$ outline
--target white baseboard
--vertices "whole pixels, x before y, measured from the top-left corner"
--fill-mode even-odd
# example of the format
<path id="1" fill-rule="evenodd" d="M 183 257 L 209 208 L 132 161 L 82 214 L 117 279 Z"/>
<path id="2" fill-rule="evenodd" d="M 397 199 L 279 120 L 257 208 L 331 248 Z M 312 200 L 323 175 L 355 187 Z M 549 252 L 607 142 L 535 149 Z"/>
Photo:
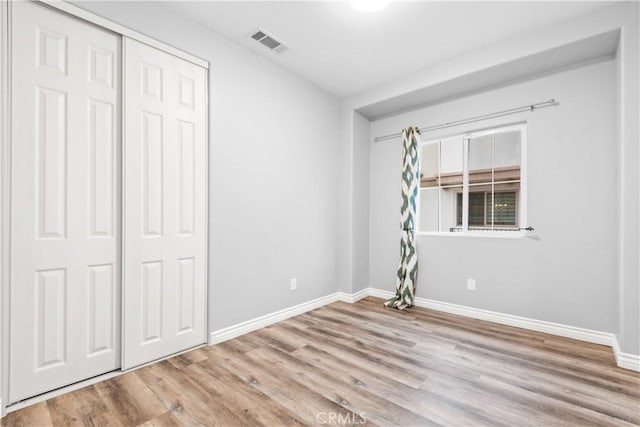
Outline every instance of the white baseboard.
<path id="1" fill-rule="evenodd" d="M 416 297 L 414 302 L 417 306 L 495 323 L 536 331 L 606 346 L 612 347 L 617 365 L 622 368 L 636 371 L 640 371 L 640 355 L 620 352 L 618 341 L 615 334 L 544 321 L 459 305 L 424 298 Z M 394 292 L 369 287 L 369 295 L 386 299 L 393 297 Z"/>
<path id="2" fill-rule="evenodd" d="M 209 344 L 216 344 L 256 330 L 307 312 L 328 304 L 338 301 L 349 303 L 354 303 L 365 297 L 369 296 L 369 287 L 358 292 L 351 294 L 344 292 L 336 292 L 332 294 L 299 304 L 295 306 L 281 310 L 265 315 L 234 325 L 210 333 L 209 340 Z"/>
<path id="3" fill-rule="evenodd" d="M 640 371 L 640 355 L 630 354 L 632 353 L 626 353 L 621 351 L 617 339 L 616 339 L 612 347 L 616 361 L 617 365 L 622 368 L 636 371 Z"/>
<path id="4" fill-rule="evenodd" d="M 518 316 L 417 297 L 414 302 L 416 306 L 491 322 L 578 340 L 612 347 L 618 367 L 640 371 L 640 356 L 621 352 L 619 348 L 617 339 L 614 334 Z M 209 339 L 209 344 L 216 344 L 273 324 L 337 301 L 349 303 L 354 303 L 365 297 L 370 296 L 386 299 L 393 297 L 394 292 L 370 287 L 353 294 L 338 292 L 285 309 L 218 330 L 211 333 Z"/>
<path id="5" fill-rule="evenodd" d="M 348 303 L 354 303 L 370 295 L 370 288 L 366 288 L 353 294 L 349 294 L 345 292 L 337 292 L 340 301 Z"/>
<path id="6" fill-rule="evenodd" d="M 384 299 L 388 299 L 392 298 L 395 294 L 395 292 L 391 291 L 374 288 L 369 287 L 371 288 L 368 288 L 368 296 L 371 296 L 380 298 Z"/>
<path id="7" fill-rule="evenodd" d="M 622 368 L 626 369 L 640 372 L 640 355 L 636 355 L 629 353 L 618 352 L 616 356 L 617 365 Z"/>
<path id="8" fill-rule="evenodd" d="M 209 344 L 217 344 L 239 336 L 262 328 L 287 319 L 304 313 L 334 302 L 342 300 L 348 296 L 353 297 L 349 294 L 338 292 L 284 309 L 252 319 L 215 331 L 211 332 L 209 338 Z"/>
<path id="9" fill-rule="evenodd" d="M 621 368 L 640 372 L 640 355 L 625 353 L 620 350 L 617 338 L 614 334 L 597 331 L 517 316 L 416 297 L 415 305 L 421 307 L 463 316 L 521 328 L 579 340 L 612 347 L 617 365 Z M 354 303 L 365 297 L 370 296 L 386 299 L 393 297 L 394 292 L 373 288 L 367 288 L 353 294 L 342 292 L 337 292 L 253 319 L 212 332 L 209 337 L 209 344 L 213 345 L 265 327 L 329 304 L 339 301 L 347 303 Z M 122 370 L 97 377 L 41 395 L 35 398 L 5 408 L 0 400 L 1 415 L 44 400 L 121 374 Z"/>
<path id="10" fill-rule="evenodd" d="M 550 322 L 486 310 L 468 307 L 439 301 L 420 298 L 416 298 L 416 305 L 421 307 L 477 319 L 554 335 L 578 340 L 612 347 L 616 339 L 614 334 Z"/>

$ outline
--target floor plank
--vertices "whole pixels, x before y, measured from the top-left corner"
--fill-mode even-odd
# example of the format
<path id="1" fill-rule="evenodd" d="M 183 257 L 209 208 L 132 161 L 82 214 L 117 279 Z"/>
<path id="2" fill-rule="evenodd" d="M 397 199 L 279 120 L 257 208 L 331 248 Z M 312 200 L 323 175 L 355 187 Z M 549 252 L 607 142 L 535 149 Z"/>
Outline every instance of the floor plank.
<path id="1" fill-rule="evenodd" d="M 217 345 L 198 349 L 8 414 L 2 421 L 2 426 L 190 426 L 194 425 L 253 426 L 357 425 L 538 426 L 640 426 L 640 374 L 616 367 L 611 348 L 420 308 L 400 311 L 384 308 L 380 299 L 367 298 L 355 304 L 335 303 Z"/>

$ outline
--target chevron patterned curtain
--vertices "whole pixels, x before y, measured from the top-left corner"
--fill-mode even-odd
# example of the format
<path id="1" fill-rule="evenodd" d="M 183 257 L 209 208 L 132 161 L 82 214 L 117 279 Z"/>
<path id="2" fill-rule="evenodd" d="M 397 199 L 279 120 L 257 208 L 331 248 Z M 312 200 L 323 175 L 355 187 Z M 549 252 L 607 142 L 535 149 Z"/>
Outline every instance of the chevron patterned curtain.
<path id="1" fill-rule="evenodd" d="M 418 127 L 411 127 L 403 130 L 402 134 L 403 142 L 402 202 L 401 209 L 401 228 L 400 259 L 397 274 L 395 296 L 384 303 L 385 306 L 403 309 L 413 305 L 418 269 L 418 263 L 415 245 L 415 226 L 416 206 L 419 184 L 419 155 L 420 133 Z"/>

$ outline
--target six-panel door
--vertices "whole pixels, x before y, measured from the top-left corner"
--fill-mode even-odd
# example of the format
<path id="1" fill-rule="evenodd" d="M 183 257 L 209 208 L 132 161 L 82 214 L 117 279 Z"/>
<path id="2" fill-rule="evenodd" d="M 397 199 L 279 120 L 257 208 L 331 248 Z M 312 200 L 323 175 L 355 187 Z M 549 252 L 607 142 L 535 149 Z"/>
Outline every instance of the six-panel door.
<path id="1" fill-rule="evenodd" d="M 120 36 L 31 2 L 14 2 L 12 6 L 13 83 L 11 160 L 11 266 L 10 401 L 14 402 L 59 387 L 119 368 L 120 364 L 120 150 L 120 80 L 121 40 Z"/>
<path id="2" fill-rule="evenodd" d="M 124 38 L 125 72 L 124 104 L 126 113 L 124 137 L 124 205 L 123 368 L 127 369 L 206 342 L 205 312 L 206 308 L 206 175 L 207 162 L 206 139 L 206 69 L 134 40 Z"/>

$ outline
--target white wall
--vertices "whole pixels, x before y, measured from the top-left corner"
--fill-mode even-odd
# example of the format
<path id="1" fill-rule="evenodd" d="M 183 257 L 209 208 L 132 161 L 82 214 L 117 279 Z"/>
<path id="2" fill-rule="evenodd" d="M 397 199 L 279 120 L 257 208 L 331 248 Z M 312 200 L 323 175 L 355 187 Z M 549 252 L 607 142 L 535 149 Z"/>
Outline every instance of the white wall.
<path id="1" fill-rule="evenodd" d="M 331 293 L 336 290 L 335 259 L 337 215 L 337 151 L 340 140 L 339 101 L 309 83 L 253 53 L 226 40 L 209 30 L 181 16 L 161 2 L 110 2 L 77 2 L 78 6 L 199 56 L 210 61 L 210 238 L 209 273 L 210 329 L 215 330 Z M 298 278 L 298 291 L 290 292 L 288 282 L 292 278 Z"/>
<path id="2" fill-rule="evenodd" d="M 9 84 L 6 67 L 8 63 L 8 41 L 5 33 L 8 29 L 8 15 L 7 2 L 0 2 L 0 99 L 4 99 L 9 89 Z M 8 197 L 2 197 L 0 204 L 0 284 L 9 283 L 8 269 L 2 267 L 9 264 L 9 225 L 6 219 L 9 215 Z M 7 360 L 8 348 L 7 344 L 8 340 L 4 332 L 0 332 L 4 336 L 0 340 L 0 384 L 0 396 L 7 396 L 8 382 L 2 380 L 6 374 L 8 366 Z M 0 194 L 8 194 L 9 180 L 9 162 L 5 145 L 0 143 Z M 3 331 L 8 323 L 7 297 L 8 291 L 5 286 L 0 286 L 0 331 Z M 5 124 L 8 120 L 8 107 L 4 102 L 0 102 L 0 140 L 8 142 L 8 128 Z M 0 416 L 4 416 L 5 408 L 0 398 Z"/>
<path id="3" fill-rule="evenodd" d="M 363 243 L 354 242 L 352 230 L 355 224 L 367 221 L 366 216 L 352 209 L 353 199 L 358 192 L 369 192 L 368 184 L 352 181 L 353 171 L 366 169 L 369 158 L 354 156 L 356 142 L 353 137 L 354 111 L 388 99 L 398 99 L 417 90 L 438 86 L 458 78 L 511 63 L 525 57 L 538 54 L 599 34 L 618 29 L 623 21 L 629 13 L 625 4 L 619 4 L 591 14 L 539 31 L 493 45 L 423 69 L 413 71 L 402 77 L 346 98 L 342 100 L 342 142 L 338 159 L 339 167 L 340 184 L 337 188 L 339 201 L 336 260 L 337 278 L 339 289 L 350 292 L 354 289 L 351 272 L 353 267 L 352 248 Z M 370 235 L 371 245 L 376 237 Z M 376 198 L 376 194 L 371 193 L 372 201 Z M 375 169 L 375 165 L 371 164 L 371 169 Z"/>
<path id="4" fill-rule="evenodd" d="M 356 292 L 369 287 L 369 192 L 365 190 L 354 191 L 352 202 L 352 208 L 355 216 L 361 219 L 353 224 L 353 242 L 352 255 L 353 265 L 351 282 L 353 286 L 348 292 Z M 358 113 L 354 112 L 353 130 L 354 152 L 354 158 L 368 158 L 370 153 L 370 145 L 371 141 L 369 121 Z M 367 189 L 369 185 L 369 162 L 361 162 L 354 165 L 353 176 L 353 184 L 356 189 Z M 398 218 L 400 216 L 398 207 Z"/>
<path id="5" fill-rule="evenodd" d="M 618 137 L 620 142 L 619 181 L 619 242 L 620 326 L 618 338 L 622 352 L 640 355 L 640 122 L 640 3 L 634 2 L 629 5 L 621 35 L 621 39 L 618 51 L 618 100 L 619 128 Z"/>
<path id="6" fill-rule="evenodd" d="M 337 197 L 337 224 L 335 235 L 337 244 L 334 258 L 336 263 L 336 284 L 339 291 L 351 293 L 352 289 L 353 254 L 352 245 L 354 241 L 353 228 L 354 223 L 352 206 L 353 202 L 352 197 L 354 193 L 353 176 L 353 166 L 355 145 L 354 134 L 355 120 L 354 111 L 343 108 L 341 112 L 341 140 L 344 142 L 340 144 L 336 163 L 339 175 L 335 189 Z M 363 238 L 362 234 L 357 237 Z M 368 179 L 366 185 L 368 189 Z M 365 244 L 361 241 L 360 245 Z M 361 180 L 357 181 L 362 184 Z M 351 143 L 343 143 L 347 141 Z"/>
<path id="7" fill-rule="evenodd" d="M 617 153 L 615 196 L 612 208 L 615 217 L 610 228 L 616 239 L 614 251 L 616 268 L 610 270 L 610 253 L 602 253 L 605 260 L 603 269 L 611 275 L 605 279 L 616 284 L 602 296 L 609 311 L 612 296 L 617 299 L 614 321 L 610 320 L 610 313 L 603 314 L 599 308 L 585 324 L 608 325 L 606 330 L 616 332 L 621 350 L 626 353 L 640 355 L 640 135 L 638 119 L 640 115 L 639 98 L 639 50 L 638 20 L 640 4 L 636 2 L 619 2 L 613 5 L 527 35 L 502 42 L 408 74 L 371 89 L 342 100 L 342 119 L 348 129 L 352 124 L 352 113 L 388 99 L 401 99 L 416 91 L 437 87 L 461 77 L 504 65 L 611 31 L 620 31 L 621 39 L 616 58 L 617 70 L 617 85 L 614 109 L 616 113 L 616 132 L 608 137 Z M 568 312 L 587 309 L 588 304 L 576 305 L 570 296 L 576 288 L 563 286 L 556 291 L 559 297 L 548 300 L 541 300 L 537 287 L 517 295 L 518 301 L 507 311 L 525 315 L 536 311 L 529 306 L 548 304 L 547 314 L 553 315 L 558 300 L 571 301 Z M 395 272 L 395 261 L 388 261 L 387 267 L 376 264 L 374 248 L 386 246 L 392 237 L 397 238 L 397 217 L 389 210 L 384 220 L 392 228 L 369 235 L 371 251 L 370 262 L 372 283 L 375 279 L 374 269 Z M 346 131 L 344 152 L 352 154 L 341 166 L 341 175 L 347 175 L 370 160 L 352 156 L 355 142 Z M 499 241 L 488 242 L 481 248 L 478 240 L 470 240 L 468 247 L 471 251 L 491 248 L 491 252 L 517 267 L 521 258 L 513 256 L 513 252 L 499 250 L 495 247 Z M 388 182 L 381 182 L 374 192 L 372 180 L 370 196 L 372 207 L 397 187 L 395 178 Z M 340 211 L 340 226 L 348 230 L 363 218 L 352 211 Z M 349 199 L 357 191 L 369 191 L 369 186 L 355 186 L 347 181 L 340 189 L 339 200 Z M 503 298 L 516 299 L 508 286 L 504 296 L 502 287 L 490 298 L 493 304 L 502 305 Z M 352 259 L 343 257 L 338 259 L 337 271 L 349 271 Z M 357 243 L 350 240 L 339 241 L 338 251 L 344 251 Z M 388 157 L 399 159 L 400 151 L 399 147 L 389 148 Z M 522 269 L 521 274 L 541 279 L 540 272 Z M 598 295 L 604 291 L 601 286 L 595 290 L 583 288 L 584 293 Z M 476 114 L 484 114 L 493 103 L 488 100 Z M 528 242 L 512 241 L 511 246 L 528 248 Z M 370 168 L 373 172 L 379 167 L 372 152 Z M 427 123 L 447 121 L 442 117 L 429 117 Z M 451 247 L 451 258 L 463 259 L 462 255 Z M 381 285 L 391 289 L 393 281 L 386 278 Z M 571 238 L 583 238 L 568 231 L 563 232 Z M 450 278 L 457 283 L 465 277 L 455 278 L 456 272 Z M 344 289 L 353 289 L 353 284 L 343 283 Z M 559 320 L 571 321 L 567 315 L 560 315 Z M 403 123 L 390 134 L 412 123 Z M 470 301 L 470 305 L 480 307 L 481 303 Z M 371 229 L 376 229 L 372 212 Z M 609 247 L 609 233 L 603 242 Z M 581 265 L 575 264 L 576 271 L 581 272 Z M 531 217 L 529 222 L 536 226 L 535 219 Z M 585 298 L 580 296 L 577 303 L 584 302 Z M 541 260 L 549 259 L 545 254 Z M 585 275 L 578 273 L 578 279 Z M 477 265 L 480 270 L 486 267 Z M 428 262 L 426 268 L 433 264 Z"/>
<path id="8" fill-rule="evenodd" d="M 370 129 L 373 137 L 385 135 L 407 126 L 427 126 L 553 98 L 560 100 L 560 106 L 450 129 L 423 135 L 424 139 L 523 120 L 527 121 L 528 212 L 529 224 L 535 227 L 538 240 L 465 237 L 417 236 L 420 267 L 417 295 L 426 298 L 608 332 L 617 331 L 616 234 L 616 173 L 617 167 L 615 97 L 615 61 L 600 63 L 373 122 Z M 398 184 L 401 171 L 401 145 L 399 140 L 375 143 L 371 146 L 370 215 L 370 281 L 375 288 L 392 289 L 398 253 L 399 228 L 397 214 Z M 466 278 L 477 279 L 477 291 L 471 292 L 466 290 Z"/>
<path id="9" fill-rule="evenodd" d="M 639 308 L 640 290 L 638 199 L 639 201 L 637 98 L 628 94 L 637 93 L 638 55 L 638 3 L 621 3 L 550 28 L 461 56 L 342 100 L 340 118 L 336 118 L 335 100 L 285 71 L 222 39 L 207 29 L 180 18 L 158 3 L 81 2 L 81 6 L 211 60 L 211 167 L 211 286 L 212 325 L 215 329 L 337 289 L 349 292 L 360 288 L 358 271 L 374 258 L 362 259 L 362 247 L 379 245 L 380 236 L 364 234 L 355 229 L 369 222 L 369 212 L 360 208 L 363 194 L 370 194 L 372 204 L 380 195 L 369 191 L 369 181 L 360 179 L 370 166 L 365 146 L 357 146 L 362 131 L 355 131 L 354 110 L 385 99 L 444 82 L 613 29 L 623 28 L 623 50 L 620 68 L 617 110 L 620 114 L 619 187 L 619 232 L 617 280 L 620 312 L 617 329 L 623 350 L 640 354 Z M 304 181 L 286 182 L 277 166 L 282 164 L 317 173 L 308 175 L 297 174 Z M 249 175 L 238 176 L 235 169 L 245 167 L 250 171 L 264 171 L 269 191 L 260 190 Z M 258 298 L 244 301 L 242 310 L 227 301 L 241 288 Z M 253 157 L 270 154 L 264 145 L 275 147 L 275 162 L 259 166 Z M 301 194 L 300 202 L 309 204 L 309 218 L 293 214 L 298 205 L 293 194 Z M 291 235 L 306 231 L 311 237 L 301 251 L 290 250 L 299 242 Z M 299 292 L 289 293 L 286 283 L 293 274 L 300 279 Z M 300 191 L 308 184 L 317 184 L 317 199 Z M 236 129 L 244 129 L 242 148 L 230 142 L 238 139 Z M 292 128 L 282 127 L 280 119 L 292 119 Z M 264 206 L 264 215 L 255 215 L 254 205 Z M 302 145 L 292 134 L 306 135 Z M 308 142 L 310 152 L 298 152 L 295 147 L 304 148 Z M 290 271 L 289 265 L 299 266 L 299 273 Z M 262 115 L 261 108 L 267 108 L 270 114 Z M 314 252 L 309 258 L 306 247 Z"/>

